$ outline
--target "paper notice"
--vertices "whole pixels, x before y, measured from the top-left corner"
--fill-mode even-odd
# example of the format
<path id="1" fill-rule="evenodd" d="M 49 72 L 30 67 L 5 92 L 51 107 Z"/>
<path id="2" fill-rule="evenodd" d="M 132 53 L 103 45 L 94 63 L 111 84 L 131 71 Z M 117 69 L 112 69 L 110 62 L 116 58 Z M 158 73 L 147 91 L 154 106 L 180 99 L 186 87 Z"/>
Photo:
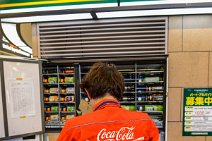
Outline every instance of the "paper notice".
<path id="1" fill-rule="evenodd" d="M 12 80 L 12 78 L 9 82 L 9 98 L 11 105 L 11 117 L 13 118 L 17 118 L 25 116 L 25 117 L 30 116 L 34 116 L 35 114 L 35 108 L 34 91 L 33 83 L 32 79 L 27 79 L 29 80 L 21 79 L 23 80 L 18 79 Z"/>

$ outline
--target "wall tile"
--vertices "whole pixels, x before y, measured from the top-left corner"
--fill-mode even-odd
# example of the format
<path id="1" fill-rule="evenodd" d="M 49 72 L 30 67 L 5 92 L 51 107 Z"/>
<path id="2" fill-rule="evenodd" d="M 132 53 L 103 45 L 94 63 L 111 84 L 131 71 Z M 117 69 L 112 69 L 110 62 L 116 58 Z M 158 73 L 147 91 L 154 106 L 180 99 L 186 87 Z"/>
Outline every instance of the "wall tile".
<path id="1" fill-rule="evenodd" d="M 38 40 L 39 36 L 38 35 L 37 28 L 36 24 L 32 24 L 32 54 L 34 58 L 40 58 L 40 48 L 39 45 L 40 47 Z"/>
<path id="2" fill-rule="evenodd" d="M 184 52 L 182 53 L 171 53 L 169 54 L 168 69 L 168 78 L 169 78 L 168 82 L 168 86 L 171 87 L 183 87 L 181 88 L 190 87 L 207 87 L 208 85 L 208 62 L 209 53 L 207 52 Z"/>
<path id="3" fill-rule="evenodd" d="M 23 23 L 21 24 L 20 25 L 20 33 L 22 37 L 22 38 L 27 44 L 28 45 L 31 47 L 32 47 L 32 27 L 31 23 Z"/>
<path id="4" fill-rule="evenodd" d="M 181 98 L 182 100 L 181 96 L 182 98 L 181 88 L 169 88 L 168 91 L 168 121 L 180 121 L 181 117 Z"/>
<path id="5" fill-rule="evenodd" d="M 167 141 L 205 141 L 205 137 L 203 136 L 182 136 L 182 122 L 168 122 L 168 129 L 167 133 L 168 131 Z"/>
<path id="6" fill-rule="evenodd" d="M 212 49 L 212 42 L 211 38 L 212 32 L 212 15 L 206 15 L 204 16 L 183 16 L 183 51 L 211 51 Z"/>
<path id="7" fill-rule="evenodd" d="M 212 141 L 212 137 L 208 137 L 210 136 L 206 137 L 206 141 Z"/>
<path id="8" fill-rule="evenodd" d="M 173 17 L 169 17 L 169 22 L 168 37 L 168 52 L 171 52 L 182 51 L 182 16 L 171 16 Z"/>
<path id="9" fill-rule="evenodd" d="M 212 87 L 212 52 L 210 52 L 209 66 L 209 87 Z"/>

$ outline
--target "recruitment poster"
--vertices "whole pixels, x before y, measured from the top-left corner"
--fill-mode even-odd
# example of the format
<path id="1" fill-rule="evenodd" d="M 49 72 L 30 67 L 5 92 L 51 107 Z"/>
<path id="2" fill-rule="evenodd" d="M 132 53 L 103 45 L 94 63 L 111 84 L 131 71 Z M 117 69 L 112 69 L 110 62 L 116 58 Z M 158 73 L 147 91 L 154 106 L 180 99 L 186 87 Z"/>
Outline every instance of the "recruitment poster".
<path id="1" fill-rule="evenodd" d="M 183 136 L 212 136 L 212 88 L 185 88 L 184 91 L 183 113 Z"/>

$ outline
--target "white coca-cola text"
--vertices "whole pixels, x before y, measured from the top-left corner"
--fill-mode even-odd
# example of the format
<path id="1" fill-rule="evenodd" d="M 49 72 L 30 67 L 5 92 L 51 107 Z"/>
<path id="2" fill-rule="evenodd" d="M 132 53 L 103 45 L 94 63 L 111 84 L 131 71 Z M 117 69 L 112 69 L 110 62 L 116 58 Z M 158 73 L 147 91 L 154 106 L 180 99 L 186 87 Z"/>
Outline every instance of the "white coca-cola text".
<path id="1" fill-rule="evenodd" d="M 126 140 L 130 140 L 134 139 L 134 134 L 133 130 L 136 128 L 132 126 L 133 127 L 123 127 L 118 130 L 114 131 L 111 131 L 104 128 L 101 130 L 100 131 L 97 136 L 97 141 L 106 141 L 109 140 L 107 141 L 111 140 L 110 141 L 114 140 L 119 141 Z"/>

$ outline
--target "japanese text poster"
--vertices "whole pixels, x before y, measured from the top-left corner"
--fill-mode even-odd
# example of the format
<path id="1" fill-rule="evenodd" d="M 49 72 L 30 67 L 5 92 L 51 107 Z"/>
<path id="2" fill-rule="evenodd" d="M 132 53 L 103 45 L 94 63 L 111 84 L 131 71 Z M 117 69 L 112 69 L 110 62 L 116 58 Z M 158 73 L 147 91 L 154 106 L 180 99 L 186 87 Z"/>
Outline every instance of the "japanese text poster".
<path id="1" fill-rule="evenodd" d="M 183 113 L 183 136 L 212 136 L 212 88 L 185 88 L 184 91 Z"/>

